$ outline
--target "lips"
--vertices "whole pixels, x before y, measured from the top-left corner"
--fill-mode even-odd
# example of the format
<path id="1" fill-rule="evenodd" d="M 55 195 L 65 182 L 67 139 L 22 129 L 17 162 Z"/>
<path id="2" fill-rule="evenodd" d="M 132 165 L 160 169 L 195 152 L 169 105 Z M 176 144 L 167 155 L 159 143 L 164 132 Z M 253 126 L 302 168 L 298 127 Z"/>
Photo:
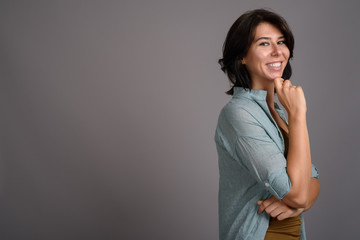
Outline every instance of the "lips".
<path id="1" fill-rule="evenodd" d="M 278 71 L 282 69 L 282 62 L 274 62 L 266 64 L 269 69 L 274 71 Z"/>

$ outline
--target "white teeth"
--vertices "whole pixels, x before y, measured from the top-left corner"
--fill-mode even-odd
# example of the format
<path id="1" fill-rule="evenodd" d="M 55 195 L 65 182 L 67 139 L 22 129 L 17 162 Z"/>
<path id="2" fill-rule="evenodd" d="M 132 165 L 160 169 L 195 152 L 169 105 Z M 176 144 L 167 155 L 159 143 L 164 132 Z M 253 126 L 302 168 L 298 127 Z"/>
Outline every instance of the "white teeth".
<path id="1" fill-rule="evenodd" d="M 280 62 L 276 63 L 268 64 L 270 66 L 274 67 L 278 67 L 282 64 Z"/>

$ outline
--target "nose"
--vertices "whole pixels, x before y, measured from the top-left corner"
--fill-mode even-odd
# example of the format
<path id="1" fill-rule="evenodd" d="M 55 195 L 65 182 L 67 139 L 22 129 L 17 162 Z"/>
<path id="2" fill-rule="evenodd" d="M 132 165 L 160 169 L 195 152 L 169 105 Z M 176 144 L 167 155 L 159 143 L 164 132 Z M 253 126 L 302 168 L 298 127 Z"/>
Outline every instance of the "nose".
<path id="1" fill-rule="evenodd" d="M 272 55 L 276 56 L 281 55 L 282 52 L 280 47 L 276 44 L 271 45 L 273 46 L 272 51 Z"/>

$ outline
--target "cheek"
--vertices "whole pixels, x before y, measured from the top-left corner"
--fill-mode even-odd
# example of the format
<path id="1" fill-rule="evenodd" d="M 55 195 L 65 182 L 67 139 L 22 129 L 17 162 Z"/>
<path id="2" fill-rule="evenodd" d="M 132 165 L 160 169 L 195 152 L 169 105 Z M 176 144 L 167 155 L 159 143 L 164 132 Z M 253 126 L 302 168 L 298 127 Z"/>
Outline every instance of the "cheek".
<path id="1" fill-rule="evenodd" d="M 290 53 L 289 49 L 286 47 L 284 50 L 284 54 L 287 60 L 288 58 L 289 60 Z"/>
<path id="2" fill-rule="evenodd" d="M 267 55 L 268 56 L 265 52 L 261 52 L 261 53 L 254 54 L 253 59 L 253 61 L 254 65 L 259 66 L 263 65 L 266 61 L 268 59 Z"/>

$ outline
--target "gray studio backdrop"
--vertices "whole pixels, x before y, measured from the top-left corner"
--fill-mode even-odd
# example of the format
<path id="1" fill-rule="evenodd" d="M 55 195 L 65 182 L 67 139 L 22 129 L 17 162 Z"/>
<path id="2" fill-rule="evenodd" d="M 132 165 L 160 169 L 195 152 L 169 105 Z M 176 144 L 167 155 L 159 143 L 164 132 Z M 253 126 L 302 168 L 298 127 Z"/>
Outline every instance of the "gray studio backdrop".
<path id="1" fill-rule="evenodd" d="M 354 1 L 223 1 L 2 1 L 0 3 L 0 127 L 0 240 L 69 240 L 156 239 L 187 240 L 218 239 L 217 199 L 218 175 L 217 155 L 213 138 L 218 115 L 221 107 L 231 98 L 224 93 L 229 86 L 226 76 L 221 72 L 217 63 L 225 36 L 230 26 L 241 13 L 254 8 L 268 7 L 286 18 L 293 31 L 296 39 L 292 83 L 303 86 L 308 106 L 308 122 L 313 162 L 320 171 L 321 193 L 317 202 L 305 215 L 308 239 L 356 239 L 359 211 L 358 207 L 359 191 L 359 91 L 360 87 L 359 70 L 360 42 L 358 13 L 359 5 Z"/>

